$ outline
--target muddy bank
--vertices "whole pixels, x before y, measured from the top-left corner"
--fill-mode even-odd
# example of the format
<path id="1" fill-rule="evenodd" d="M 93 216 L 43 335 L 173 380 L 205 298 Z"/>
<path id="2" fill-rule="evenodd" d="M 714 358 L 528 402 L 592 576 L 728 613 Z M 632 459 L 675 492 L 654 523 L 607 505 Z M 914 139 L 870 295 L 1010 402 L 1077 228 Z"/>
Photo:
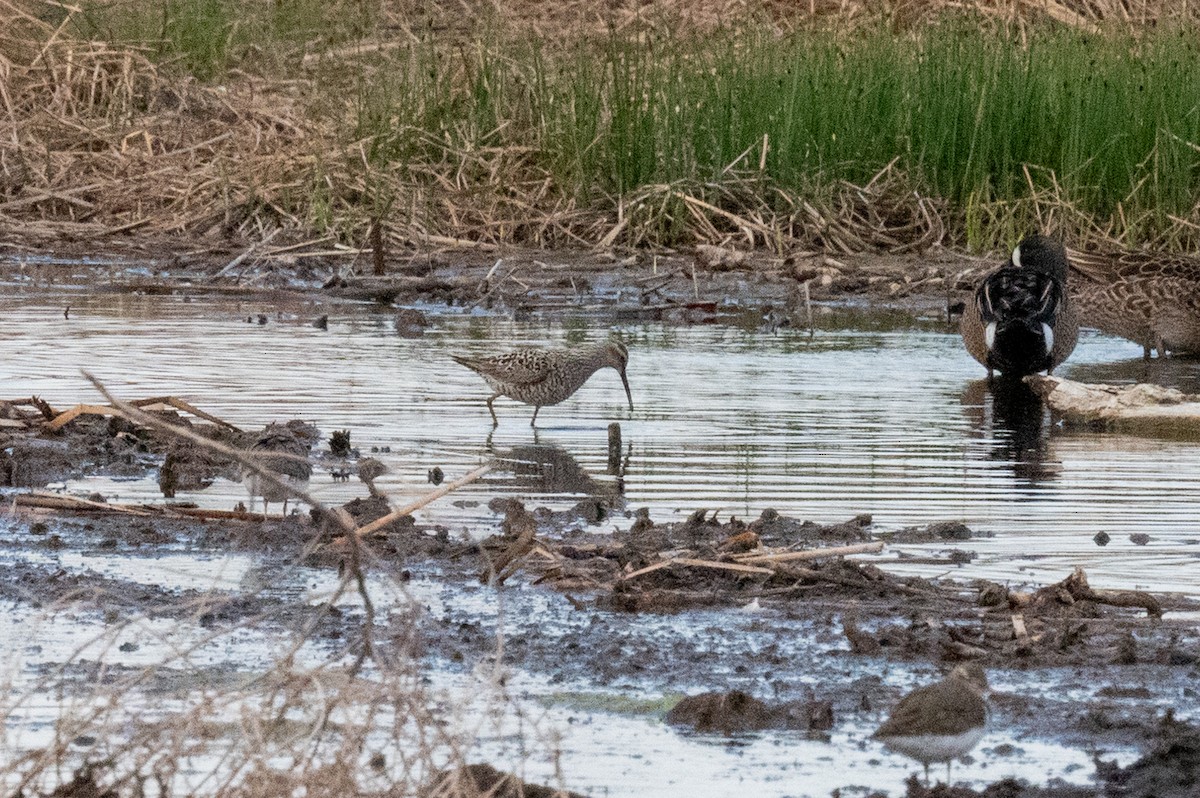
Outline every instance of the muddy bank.
<path id="1" fill-rule="evenodd" d="M 506 664 L 558 684 L 594 684 L 618 695 L 636 685 L 652 685 L 667 694 L 702 696 L 706 691 L 737 691 L 734 699 L 678 704 L 672 721 L 730 735 L 771 727 L 819 737 L 845 723 L 871 724 L 903 691 L 880 677 L 893 663 L 914 663 L 934 679 L 938 670 L 965 658 L 979 659 L 1002 678 L 990 697 L 991 727 L 1017 739 L 1033 736 L 1100 751 L 1145 739 L 1146 757 L 1130 767 L 1096 766 L 1109 785 L 1132 785 L 1125 795 L 1154 795 L 1145 784 L 1177 782 L 1195 769 L 1185 735 L 1163 718 L 1163 708 L 1193 695 L 1200 643 L 1191 617 L 1171 617 L 1197 608 L 1174 596 L 1152 596 L 1153 605 L 1115 606 L 1069 575 L 1063 583 L 1028 593 L 987 583 L 897 578 L 869 564 L 839 558 L 806 562 L 801 573 L 756 574 L 688 564 L 720 562 L 721 552 L 766 549 L 794 552 L 860 544 L 873 538 L 868 517 L 825 526 L 768 512 L 748 523 L 699 510 L 684 522 L 660 524 L 603 496 L 569 513 L 527 508 L 508 498 L 494 502 L 495 528 L 476 542 L 437 526 L 404 522 L 366 540 L 370 575 L 400 583 L 435 583 L 490 604 L 503 593 L 511 609 L 499 615 L 472 609 L 473 600 L 450 610 L 407 613 L 402 637 L 395 620 L 369 633 L 372 620 L 364 609 L 334 608 L 272 589 L 273 576 L 299 567 L 335 574 L 348 568 L 345 548 L 319 513 L 261 520 L 130 517 L 98 508 L 85 514 L 19 508 L 9 522 L 6 560 L 27 549 L 98 551 L 151 561 L 173 550 L 237 552 L 257 556 L 259 577 L 243 579 L 237 589 L 193 591 L 149 586 L 91 572 L 68 573 L 51 565 L 15 561 L 0 596 L 16 605 L 91 615 L 106 625 L 141 616 L 189 620 L 210 628 L 251 626 L 301 630 L 330 647 L 351 649 L 367 637 L 448 669 L 467 668 L 494 655 L 498 635 L 503 635 Z M 980 793 L 909 785 L 908 795 L 1077 796 L 1101 794 L 1076 787 L 1034 788 L 1003 780 Z M 64 669 L 60 686 L 87 694 L 96 679 L 137 675 L 141 666 L 79 664 Z M 353 508 L 360 524 L 385 512 L 384 504 L 364 496 Z M 516 564 L 503 585 L 497 584 L 495 564 L 506 551 Z M 907 533 L 961 538 L 964 531 L 937 526 Z M 598 511 L 617 532 L 597 534 L 588 527 Z M 623 577 L 665 560 L 672 564 L 630 579 Z M 1005 757 L 1002 746 L 974 756 Z M 525 535 L 522 553 L 511 553 Z"/>
<path id="2" fill-rule="evenodd" d="M 814 251 L 798 251 L 781 258 L 768 253 L 701 247 L 694 251 L 606 253 L 482 249 L 413 254 L 390 260 L 380 275 L 364 260 L 305 255 L 302 251 L 246 263 L 229 270 L 231 253 L 155 254 L 152 247 L 141 257 L 119 256 L 100 266 L 92 250 L 73 260 L 68 249 L 52 259 L 19 256 L 0 260 L 0 280 L 22 290 L 77 286 L 92 291 L 177 295 L 204 293 L 277 299 L 288 294 L 329 301 L 366 301 L 396 306 L 424 303 L 483 309 L 522 317 L 588 309 L 608 309 L 616 321 L 646 320 L 691 323 L 735 320 L 749 310 L 762 316 L 743 323 L 776 327 L 808 324 L 808 300 L 820 302 L 855 298 L 914 303 L 945 313 L 948 297 L 956 299 L 972 287 L 977 275 L 999 263 L 936 247 L 920 255 L 852 254 L 833 257 Z"/>

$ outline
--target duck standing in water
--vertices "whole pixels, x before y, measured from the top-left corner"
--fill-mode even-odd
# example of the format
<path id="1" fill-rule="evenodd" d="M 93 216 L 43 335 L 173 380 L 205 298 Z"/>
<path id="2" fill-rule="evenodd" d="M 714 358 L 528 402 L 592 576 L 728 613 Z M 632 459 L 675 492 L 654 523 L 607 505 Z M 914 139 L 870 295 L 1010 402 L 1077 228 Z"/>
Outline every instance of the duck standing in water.
<path id="1" fill-rule="evenodd" d="M 1034 234 L 1025 237 L 1014 250 L 1008 262 L 985 277 L 966 306 L 960 324 L 960 330 L 966 349 L 972 357 L 987 368 L 990 380 L 996 370 L 1009 377 L 1018 378 L 1042 371 L 1050 372 L 1067 359 L 1076 345 L 1078 330 L 1076 313 L 1067 293 L 1068 263 L 1065 250 L 1059 242 L 1044 235 Z"/>
<path id="2" fill-rule="evenodd" d="M 1071 252 L 1071 293 L 1088 325 L 1142 344 L 1146 361 L 1155 349 L 1161 359 L 1168 351 L 1200 354 L 1200 258 L 1144 251 L 1118 252 Z"/>

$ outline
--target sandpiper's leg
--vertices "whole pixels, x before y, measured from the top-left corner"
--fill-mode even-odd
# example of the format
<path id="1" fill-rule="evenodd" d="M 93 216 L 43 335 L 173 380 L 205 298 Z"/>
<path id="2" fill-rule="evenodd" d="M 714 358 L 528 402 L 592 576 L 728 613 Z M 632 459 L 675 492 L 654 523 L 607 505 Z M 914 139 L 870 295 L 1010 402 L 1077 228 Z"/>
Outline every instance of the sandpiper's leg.
<path id="1" fill-rule="evenodd" d="M 1166 352 L 1165 343 L 1161 337 L 1157 337 L 1156 340 L 1157 355 L 1160 359 L 1166 356 Z"/>
<path id="2" fill-rule="evenodd" d="M 1150 361 L 1152 356 L 1152 351 L 1153 347 L 1150 342 L 1144 342 L 1144 352 L 1143 357 L 1145 361 Z"/>
<path id="3" fill-rule="evenodd" d="M 952 784 L 951 779 L 951 760 L 947 759 L 947 781 L 946 783 L 948 788 Z"/>
<path id="4" fill-rule="evenodd" d="M 492 417 L 493 421 L 493 427 L 498 426 L 498 419 L 494 410 L 493 404 L 494 400 L 502 394 L 495 393 L 487 399 L 487 406 Z"/>
<path id="5" fill-rule="evenodd" d="M 925 784 L 927 788 L 929 785 L 929 762 L 923 762 L 924 768 Z"/>
<path id="6" fill-rule="evenodd" d="M 531 427 L 535 426 L 536 418 L 538 413 L 540 409 L 540 405 L 535 405 L 535 410 L 530 425 Z"/>

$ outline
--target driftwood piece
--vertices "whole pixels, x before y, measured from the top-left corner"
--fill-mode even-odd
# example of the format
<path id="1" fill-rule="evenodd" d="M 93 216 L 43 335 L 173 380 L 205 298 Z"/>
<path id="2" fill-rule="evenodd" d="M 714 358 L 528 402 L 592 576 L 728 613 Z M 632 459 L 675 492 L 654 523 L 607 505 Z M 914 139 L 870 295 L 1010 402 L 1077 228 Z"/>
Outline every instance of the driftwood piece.
<path id="1" fill-rule="evenodd" d="M 1095 590 L 1089 586 L 1086 574 L 1082 568 L 1077 566 L 1072 574 L 1058 583 L 1041 589 L 1034 595 L 1033 602 L 1036 605 L 1040 597 L 1047 597 L 1060 603 L 1064 601 L 1080 601 L 1085 600 L 1117 607 L 1135 607 L 1145 609 L 1149 617 L 1162 618 L 1162 608 L 1160 602 L 1152 595 L 1143 591 L 1131 590 Z"/>
<path id="2" fill-rule="evenodd" d="M 19 494 L 13 497 L 13 501 L 17 506 L 44 509 L 115 513 L 138 516 L 153 516 L 162 514 L 149 509 L 118 504 L 93 501 L 70 496 L 37 491 L 25 494 Z"/>
<path id="3" fill-rule="evenodd" d="M 736 561 L 747 564 L 756 563 L 775 563 L 805 561 L 854 554 L 879 552 L 884 548 L 884 541 L 835 547 L 830 547 L 800 551 L 791 551 L 765 554 L 753 552 L 734 555 Z"/>
<path id="4" fill-rule="evenodd" d="M 628 581 L 637 577 L 673 566 L 683 566 L 693 568 L 704 568 L 718 570 L 725 570 L 744 574 L 773 575 L 777 572 L 772 569 L 752 566 L 717 560 L 706 560 L 684 557 L 673 557 L 655 563 L 632 572 L 621 577 L 621 581 Z"/>
<path id="5" fill-rule="evenodd" d="M 238 427 L 218 417 L 200 410 L 184 400 L 171 396 L 147 398 L 126 403 L 139 410 L 148 411 L 162 409 L 167 406 L 183 411 L 214 424 L 236 431 L 241 431 Z M 46 428 L 50 431 L 58 431 L 68 423 L 81 415 L 121 415 L 118 409 L 111 405 L 79 404 L 69 409 L 57 414 L 47 423 Z"/>
<path id="6" fill-rule="evenodd" d="M 1086 384 L 1051 376 L 1034 376 L 1024 378 L 1033 391 L 1041 397 L 1052 410 L 1064 416 L 1067 421 L 1086 424 L 1097 423 L 1132 432 L 1200 435 L 1200 395 L 1188 394 L 1153 384 L 1141 383 L 1130 386 L 1115 386 L 1103 384 Z"/>
<path id="7" fill-rule="evenodd" d="M 38 491 L 14 495 L 11 500 L 16 506 L 35 509 L 106 513 L 110 513 L 144 517 L 183 516 L 212 520 L 228 520 L 261 521 L 269 517 L 262 513 L 237 510 L 224 510 L 172 505 L 132 505 L 108 502 L 99 502 L 72 496 Z"/>
<path id="8" fill-rule="evenodd" d="M 620 580 L 626 581 L 675 565 L 696 568 L 704 568 L 756 575 L 798 574 L 806 577 L 810 575 L 819 576 L 819 572 L 781 568 L 784 563 L 813 560 L 859 553 L 880 551 L 884 545 L 883 541 L 871 543 L 809 550 L 800 552 L 788 551 L 766 554 L 752 552 L 732 555 L 731 560 L 711 560 L 682 556 L 669 557 L 625 575 Z"/>

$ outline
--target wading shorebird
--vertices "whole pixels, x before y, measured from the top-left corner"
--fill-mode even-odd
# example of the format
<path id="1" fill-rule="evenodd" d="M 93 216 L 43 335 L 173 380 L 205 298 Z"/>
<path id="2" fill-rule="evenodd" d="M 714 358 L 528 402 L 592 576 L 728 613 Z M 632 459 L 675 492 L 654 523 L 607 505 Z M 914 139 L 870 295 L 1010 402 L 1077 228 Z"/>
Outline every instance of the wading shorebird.
<path id="1" fill-rule="evenodd" d="M 559 403 L 571 396 L 600 368 L 611 367 L 620 374 L 631 410 L 633 406 L 626 370 L 629 355 L 625 344 L 615 341 L 566 349 L 523 348 L 507 353 L 486 357 L 452 356 L 455 361 L 479 374 L 495 392 L 486 401 L 495 426 L 499 424 L 492 402 L 501 395 L 535 407 L 531 423 L 534 427 L 540 407 Z"/>
<path id="2" fill-rule="evenodd" d="M 272 473 L 285 484 L 302 491 L 307 487 L 313 468 L 308 459 L 311 438 L 316 434 L 316 428 L 298 421 L 287 424 L 270 423 L 264 428 L 250 448 L 251 457 L 261 466 Z M 248 490 L 252 509 L 255 497 L 262 496 L 264 519 L 267 514 L 269 503 L 282 501 L 285 516 L 291 491 L 262 478 L 254 471 L 243 469 L 242 479 Z"/>
<path id="3" fill-rule="evenodd" d="M 951 760 L 965 754 L 975 747 L 984 734 L 988 711 L 983 696 L 988 687 L 985 672 L 977 662 L 956 666 L 944 680 L 918 688 L 904 696 L 893 710 L 889 718 L 873 735 L 889 748 L 923 763 L 926 784 L 929 784 L 929 763 L 945 761 L 947 765 L 947 786 L 950 782 Z"/>
<path id="4" fill-rule="evenodd" d="M 1009 377 L 1021 377 L 1041 371 L 1049 373 L 1071 355 L 1077 341 L 1078 325 L 1075 311 L 1067 292 L 1068 262 L 1064 248 L 1058 241 L 1035 233 L 1024 238 L 1014 250 L 1008 262 L 985 277 L 966 307 L 960 322 L 960 331 L 966 348 L 970 355 L 987 368 L 990 379 L 997 370 Z"/>
<path id="5" fill-rule="evenodd" d="M 1079 305 L 1081 321 L 1104 332 L 1131 340 L 1142 345 L 1145 359 L 1149 361 L 1153 348 L 1161 359 L 1168 350 L 1200 354 L 1200 259 L 1177 255 L 1139 251 L 1088 253 L 1071 251 L 1070 256 L 1072 270 L 1071 297 Z"/>

